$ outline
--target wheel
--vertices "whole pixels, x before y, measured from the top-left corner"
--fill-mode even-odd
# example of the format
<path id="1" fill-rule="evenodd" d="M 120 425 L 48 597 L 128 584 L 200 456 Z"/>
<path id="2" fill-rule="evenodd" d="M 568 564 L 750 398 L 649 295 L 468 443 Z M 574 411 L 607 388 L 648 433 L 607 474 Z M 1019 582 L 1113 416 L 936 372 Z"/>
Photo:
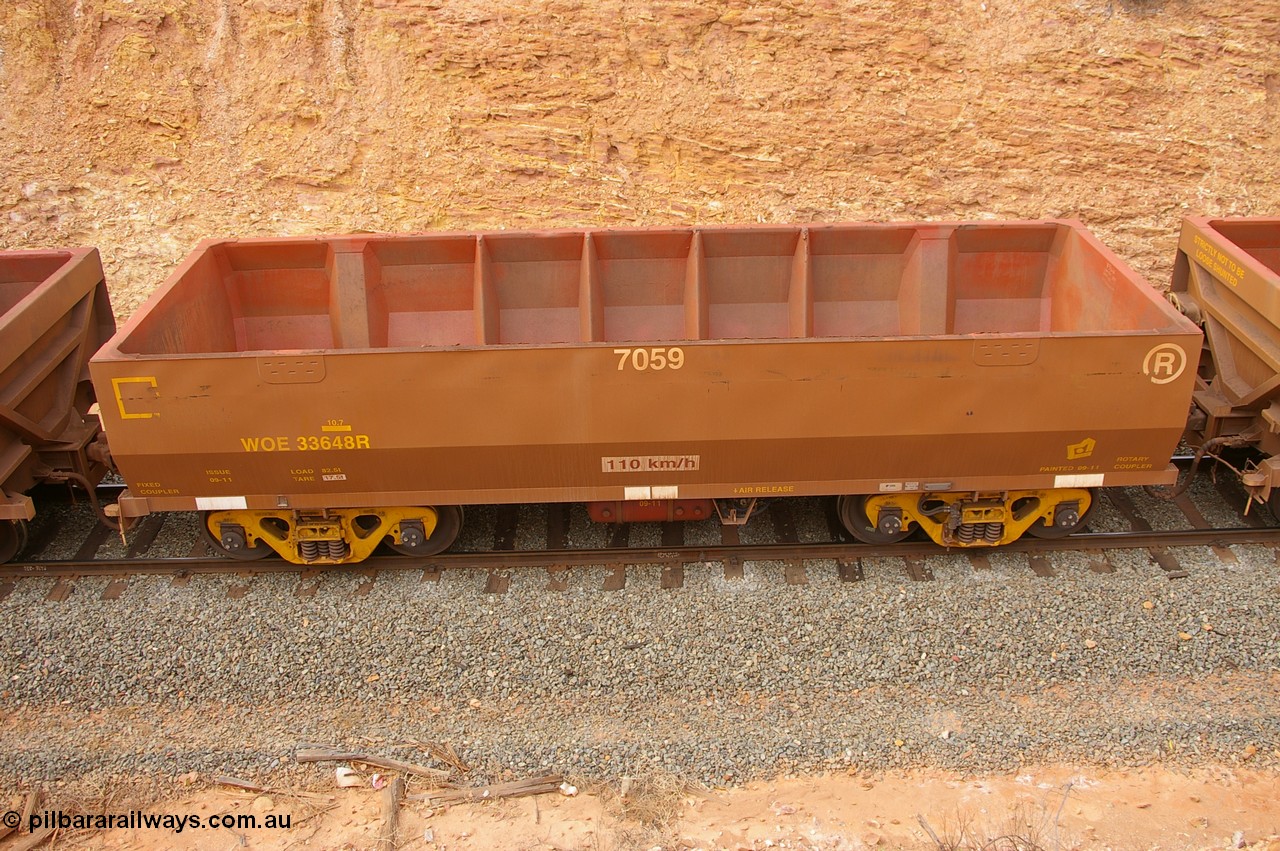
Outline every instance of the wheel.
<path id="1" fill-rule="evenodd" d="M 242 530 L 238 534 L 233 528 L 217 537 L 209 527 L 209 512 L 202 512 L 201 517 L 201 531 L 204 538 L 216 553 L 236 560 L 249 561 L 262 559 L 272 554 L 274 550 L 270 547 L 260 543 L 252 547 L 246 546 Z"/>
<path id="2" fill-rule="evenodd" d="M 8 562 L 24 549 L 28 540 L 28 530 L 27 523 L 21 519 L 16 521 L 0 521 L 0 563 Z"/>
<path id="3" fill-rule="evenodd" d="M 1084 528 L 1097 503 L 1096 492 L 1090 491 L 1087 507 L 1081 512 L 1075 522 L 1067 526 L 1047 525 L 1043 519 L 1039 520 L 1026 530 L 1028 534 L 1034 537 L 1045 539 L 1055 539 L 1062 538 L 1081 530 Z"/>
<path id="4" fill-rule="evenodd" d="M 855 539 L 864 543 L 878 545 L 896 543 L 908 537 L 911 531 L 898 521 L 900 527 L 895 531 L 878 528 L 877 522 L 873 522 L 867 515 L 867 503 L 871 497 L 867 495 L 848 495 L 839 497 L 837 504 L 837 512 L 842 524 Z M 884 523 L 886 527 L 893 523 Z"/>
<path id="5" fill-rule="evenodd" d="M 437 522 L 430 536 L 416 544 L 396 543 L 389 535 L 385 543 L 394 551 L 403 555 L 420 557 L 436 555 L 445 550 L 454 543 L 457 538 L 463 523 L 463 512 L 460 506 L 435 506 L 434 509 L 437 513 Z"/>

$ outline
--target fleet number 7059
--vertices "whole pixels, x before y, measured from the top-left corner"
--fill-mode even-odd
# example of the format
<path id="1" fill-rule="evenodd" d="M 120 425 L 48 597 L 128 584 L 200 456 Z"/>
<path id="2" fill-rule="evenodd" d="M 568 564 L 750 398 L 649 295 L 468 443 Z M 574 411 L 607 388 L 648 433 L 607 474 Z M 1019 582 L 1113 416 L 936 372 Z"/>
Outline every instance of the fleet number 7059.
<path id="1" fill-rule="evenodd" d="M 678 370 L 684 365 L 684 351 L 678 347 L 669 348 L 618 348 L 613 350 L 614 354 L 619 356 L 618 371 L 623 371 L 629 367 L 638 371 L 671 369 Z"/>

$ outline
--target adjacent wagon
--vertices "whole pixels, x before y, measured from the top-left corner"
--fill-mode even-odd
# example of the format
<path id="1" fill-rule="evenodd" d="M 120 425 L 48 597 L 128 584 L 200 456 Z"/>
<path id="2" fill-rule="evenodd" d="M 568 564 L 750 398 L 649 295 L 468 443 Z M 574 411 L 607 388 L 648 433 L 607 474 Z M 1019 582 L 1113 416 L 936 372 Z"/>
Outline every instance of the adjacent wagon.
<path id="1" fill-rule="evenodd" d="M 1032 534 L 1061 535 L 1081 527 L 1098 486 L 1169 483 L 1177 476 L 1168 461 L 1185 426 L 1201 333 L 1075 221 L 1039 221 L 577 230 L 204 241 L 95 358 L 92 367 L 115 460 L 131 486 L 119 504 L 126 519 L 154 511 L 200 510 L 211 539 L 229 554 L 253 558 L 273 551 L 300 564 L 358 561 L 382 543 L 409 555 L 438 552 L 456 536 L 464 506 L 477 503 L 586 502 L 597 519 L 721 517 L 739 523 L 766 497 L 836 495 L 844 524 L 861 540 L 889 542 L 921 529 L 945 545 L 994 545 Z"/>
<path id="2" fill-rule="evenodd" d="M 99 255 L 94 248 L 43 251 L 0 251 L 0 563 L 13 557 L 26 543 L 26 522 L 35 516 L 35 507 L 27 492 L 41 482 L 70 482 L 91 490 L 107 471 L 105 448 L 99 443 L 100 431 L 97 419 L 89 414 L 95 400 L 88 370 L 88 359 L 115 330 Z"/>
<path id="3" fill-rule="evenodd" d="M 1280 518 L 1280 218 L 1223 218 L 1189 217 L 1183 222 L 1171 291 L 1173 300 L 1189 315 L 1204 325 L 1207 345 L 1194 394 L 1195 410 L 1188 424 L 1193 442 L 1209 450 L 1222 445 L 1249 445 L 1265 456 L 1243 473 L 1244 482 L 1253 495 L 1268 502 L 1274 514 Z"/>

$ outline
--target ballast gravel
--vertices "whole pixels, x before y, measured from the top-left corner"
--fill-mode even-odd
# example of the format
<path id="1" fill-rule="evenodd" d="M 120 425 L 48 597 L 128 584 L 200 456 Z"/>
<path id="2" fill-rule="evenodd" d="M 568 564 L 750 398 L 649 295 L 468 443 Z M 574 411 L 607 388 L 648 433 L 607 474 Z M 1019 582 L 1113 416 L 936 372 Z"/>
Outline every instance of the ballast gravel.
<path id="1" fill-rule="evenodd" d="M 482 571 L 458 571 L 429 582 L 417 571 L 381 574 L 372 585 L 358 572 L 324 574 L 309 597 L 298 574 L 198 576 L 177 585 L 168 577 L 134 578 L 119 600 L 99 599 L 107 579 L 83 578 L 64 603 L 46 601 L 52 580 L 24 579 L 0 604 L 0 783 L 175 776 L 192 771 L 306 785 L 324 783 L 332 767 L 295 764 L 291 756 L 301 744 L 332 745 L 429 763 L 425 742 L 451 745 L 473 770 L 460 781 L 476 783 L 553 770 L 591 783 L 664 771 L 716 786 L 784 772 L 935 767 L 964 771 L 1004 771 L 1039 762 L 1280 765 L 1280 571 L 1268 547 L 1235 546 L 1230 560 L 1205 547 L 1175 551 L 1187 577 L 1171 580 L 1144 551 L 1108 553 L 1114 574 L 1095 573 L 1082 553 L 1052 553 L 1053 577 L 1036 577 L 1020 553 L 990 552 L 986 570 L 959 554 L 929 558 L 937 582 L 911 582 L 900 558 L 867 559 L 863 582 L 842 582 L 833 562 L 806 563 L 807 585 L 787 585 L 780 563 L 747 563 L 742 579 L 726 579 L 719 563 L 687 565 L 682 589 L 661 589 L 659 568 L 629 569 L 624 590 L 604 592 L 604 568 L 573 568 L 566 591 L 549 591 L 544 570 L 512 571 L 507 594 L 486 594 Z"/>

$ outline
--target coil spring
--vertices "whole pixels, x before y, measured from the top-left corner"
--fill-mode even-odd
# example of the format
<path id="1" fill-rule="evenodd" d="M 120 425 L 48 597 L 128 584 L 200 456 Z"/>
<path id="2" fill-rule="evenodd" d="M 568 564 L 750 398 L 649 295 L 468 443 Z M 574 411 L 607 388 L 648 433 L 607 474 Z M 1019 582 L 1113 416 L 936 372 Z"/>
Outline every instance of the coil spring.
<path id="1" fill-rule="evenodd" d="M 347 544 L 341 540 L 329 540 L 325 541 L 305 540 L 298 543 L 300 556 L 307 561 L 312 561 L 322 556 L 335 560 L 342 560 L 347 556 L 348 550 Z"/>
<path id="2" fill-rule="evenodd" d="M 956 538 L 962 543 L 968 544 L 980 539 L 992 543 L 1000 541 L 1004 534 L 1003 523 L 997 522 L 961 524 L 956 531 Z"/>

